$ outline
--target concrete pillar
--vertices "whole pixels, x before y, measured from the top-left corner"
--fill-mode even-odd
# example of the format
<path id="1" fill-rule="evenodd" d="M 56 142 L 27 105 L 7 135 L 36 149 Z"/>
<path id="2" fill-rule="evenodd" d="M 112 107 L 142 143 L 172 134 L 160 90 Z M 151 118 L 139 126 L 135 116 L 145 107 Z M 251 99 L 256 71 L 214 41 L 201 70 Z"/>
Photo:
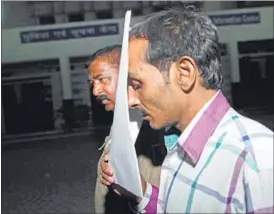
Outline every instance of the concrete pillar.
<path id="1" fill-rule="evenodd" d="M 240 82 L 240 77 L 239 60 L 238 45 L 236 41 L 230 41 L 228 44 L 230 53 L 231 65 L 231 79 L 232 83 L 239 82 Z"/>
<path id="2" fill-rule="evenodd" d="M 75 123 L 74 114 L 74 105 L 72 97 L 72 87 L 71 74 L 69 61 L 69 57 L 65 56 L 62 56 L 60 59 L 60 70 L 62 83 L 63 101 L 63 115 L 67 129 L 69 130 L 67 131 L 72 131 L 73 128 Z"/>
<path id="3" fill-rule="evenodd" d="M 61 76 L 59 72 L 52 72 L 51 75 L 51 86 L 52 94 L 53 106 L 53 110 L 55 111 L 59 110 L 62 106 L 63 97 L 62 96 L 62 83 Z"/>
<path id="4" fill-rule="evenodd" d="M 56 112 L 61 109 L 63 105 L 62 106 L 63 101 L 62 92 L 62 83 L 61 76 L 59 72 L 52 72 L 51 75 L 51 82 L 52 98 L 54 114 L 54 118 L 55 118 L 54 122 L 54 126 L 56 130 L 60 130 L 62 129 L 63 119 L 59 113 Z"/>
<path id="5" fill-rule="evenodd" d="M 69 58 L 66 56 L 62 56 L 60 59 L 60 69 L 62 84 L 63 98 L 64 100 L 71 99 L 72 99 L 72 94 L 71 79 L 71 75 L 69 62 Z"/>

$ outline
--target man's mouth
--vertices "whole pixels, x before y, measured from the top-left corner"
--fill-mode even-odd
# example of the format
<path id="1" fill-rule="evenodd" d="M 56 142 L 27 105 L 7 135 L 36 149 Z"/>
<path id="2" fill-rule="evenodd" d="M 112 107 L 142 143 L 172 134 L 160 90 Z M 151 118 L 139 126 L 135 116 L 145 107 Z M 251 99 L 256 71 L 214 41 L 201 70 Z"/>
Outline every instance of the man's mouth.
<path id="1" fill-rule="evenodd" d="M 110 104 L 110 100 L 108 96 L 106 95 L 98 95 L 100 96 L 96 96 L 98 97 L 96 98 L 98 102 L 103 103 L 101 104 L 106 105 Z"/>
<path id="2" fill-rule="evenodd" d="M 149 120 L 150 118 L 150 116 L 148 114 L 143 116 L 143 120 Z"/>
<path id="3" fill-rule="evenodd" d="M 143 119 L 145 119 L 149 117 L 149 115 L 146 111 L 142 110 L 139 110 L 141 115 L 142 115 Z"/>
<path id="4" fill-rule="evenodd" d="M 106 99 L 105 99 L 100 102 L 104 105 L 106 105 L 110 104 L 110 101 Z"/>

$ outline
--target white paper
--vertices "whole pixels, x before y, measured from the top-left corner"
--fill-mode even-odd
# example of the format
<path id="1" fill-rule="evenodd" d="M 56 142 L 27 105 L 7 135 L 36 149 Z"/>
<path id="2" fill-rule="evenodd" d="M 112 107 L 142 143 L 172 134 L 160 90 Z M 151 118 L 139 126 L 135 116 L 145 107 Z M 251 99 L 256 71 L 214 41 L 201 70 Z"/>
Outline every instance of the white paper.
<path id="1" fill-rule="evenodd" d="M 114 173 L 116 184 L 117 184 L 125 189 L 129 192 L 138 197 L 142 197 L 142 191 L 141 182 L 138 164 L 137 157 L 134 145 L 138 135 L 141 126 L 142 120 L 141 116 L 137 110 L 129 110 L 128 105 L 128 97 L 127 93 L 128 83 L 128 65 L 129 61 L 128 52 L 128 45 L 130 25 L 131 11 L 127 11 L 125 17 L 124 30 L 119 72 L 116 95 L 116 102 L 115 107 L 112 127 L 110 135 L 111 139 L 110 150 L 110 163 L 112 167 Z"/>

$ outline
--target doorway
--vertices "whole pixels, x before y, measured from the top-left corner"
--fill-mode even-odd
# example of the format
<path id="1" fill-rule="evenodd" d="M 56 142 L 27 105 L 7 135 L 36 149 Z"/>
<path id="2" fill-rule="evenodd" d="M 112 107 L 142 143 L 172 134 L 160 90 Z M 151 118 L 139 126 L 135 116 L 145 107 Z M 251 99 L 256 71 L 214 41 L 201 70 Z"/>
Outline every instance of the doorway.
<path id="1" fill-rule="evenodd" d="M 274 49 L 274 39 L 270 40 L 253 41 L 245 42 L 239 42 L 238 47 L 239 55 L 239 59 L 240 81 L 237 85 L 238 85 L 238 89 L 234 91 L 233 97 L 235 97 L 235 104 L 238 109 L 246 109 L 247 111 L 262 112 L 268 113 L 269 112 L 273 112 L 273 81 L 274 83 L 273 75 L 274 67 L 273 69 Z"/>
<path id="2" fill-rule="evenodd" d="M 52 99 L 48 99 L 48 88 L 44 83 L 44 79 L 39 80 L 31 81 L 23 81 L 25 80 L 7 82 L 2 85 L 2 100 L 3 104 L 5 121 L 6 129 L 6 134 L 16 134 L 38 132 L 53 130 L 54 129 L 53 112 L 53 108 Z"/>

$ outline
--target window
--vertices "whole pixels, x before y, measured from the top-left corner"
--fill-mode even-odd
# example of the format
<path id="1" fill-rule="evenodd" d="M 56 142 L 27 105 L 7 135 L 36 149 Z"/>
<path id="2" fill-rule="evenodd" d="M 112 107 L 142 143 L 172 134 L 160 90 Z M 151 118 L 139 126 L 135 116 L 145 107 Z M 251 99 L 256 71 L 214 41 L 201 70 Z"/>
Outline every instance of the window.
<path id="1" fill-rule="evenodd" d="M 132 16 L 139 16 L 143 15 L 142 10 L 140 9 L 132 9 Z"/>
<path id="2" fill-rule="evenodd" d="M 71 22 L 79 22 L 84 21 L 84 15 L 80 13 L 81 14 L 72 14 L 68 15 L 68 21 Z"/>
<path id="3" fill-rule="evenodd" d="M 40 17 L 39 18 L 39 24 L 42 25 L 55 24 L 55 17 L 53 16 L 42 16 Z"/>
<path id="4" fill-rule="evenodd" d="M 112 19 L 113 17 L 112 11 L 110 10 L 106 10 L 97 12 L 96 11 L 97 19 Z"/>
<path id="5" fill-rule="evenodd" d="M 242 8 L 257 7 L 269 7 L 274 6 L 274 2 L 272 1 L 237 1 L 237 8 Z"/>

